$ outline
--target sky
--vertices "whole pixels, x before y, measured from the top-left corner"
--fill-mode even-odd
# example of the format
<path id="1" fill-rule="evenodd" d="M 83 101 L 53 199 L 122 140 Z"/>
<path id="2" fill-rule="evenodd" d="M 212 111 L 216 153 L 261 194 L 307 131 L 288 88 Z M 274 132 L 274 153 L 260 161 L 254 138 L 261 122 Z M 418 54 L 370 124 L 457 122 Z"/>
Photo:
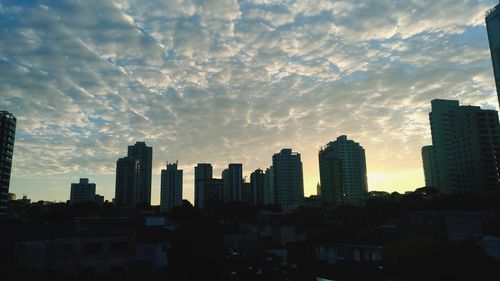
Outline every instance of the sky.
<path id="1" fill-rule="evenodd" d="M 254 169 L 270 167 L 273 154 L 286 147 L 300 153 L 303 161 L 305 195 L 315 194 L 319 180 L 318 149 L 343 134 L 363 145 L 366 152 L 369 190 L 403 192 L 424 186 L 420 149 L 431 142 L 428 116 L 431 99 L 459 99 L 462 104 L 498 109 L 484 19 L 485 12 L 499 2 L 495 0 L 379 0 L 353 1 L 291 0 L 146 0 L 102 0 L 20 1 L 5 0 L 0 2 L 0 110 L 6 110 L 18 117 L 10 191 L 21 197 L 24 193 L 33 200 L 64 201 L 69 200 L 70 184 L 85 176 L 97 184 L 97 192 L 110 201 L 114 196 L 116 160 L 126 155 L 128 146 L 142 140 L 153 147 L 152 204 L 159 203 L 159 175 L 166 162 L 178 161 L 184 172 L 184 198 L 193 201 L 193 175 L 195 163 L 208 162 L 214 166 L 214 176 L 220 177 L 221 170 L 230 163 L 242 163 L 247 180 Z"/>

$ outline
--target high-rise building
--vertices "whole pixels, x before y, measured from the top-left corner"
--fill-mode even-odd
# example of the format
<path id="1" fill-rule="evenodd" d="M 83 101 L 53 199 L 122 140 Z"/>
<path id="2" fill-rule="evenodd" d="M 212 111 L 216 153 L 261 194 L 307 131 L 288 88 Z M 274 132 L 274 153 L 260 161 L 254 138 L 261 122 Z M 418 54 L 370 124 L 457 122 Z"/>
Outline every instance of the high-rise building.
<path id="1" fill-rule="evenodd" d="M 198 163 L 195 169 L 194 183 L 195 193 L 194 203 L 195 207 L 199 208 L 203 208 L 201 204 L 204 204 L 201 200 L 203 195 L 202 192 L 200 184 L 201 181 L 208 180 L 212 179 L 213 175 L 213 169 L 211 164 L 207 163 Z"/>
<path id="2" fill-rule="evenodd" d="M 199 209 L 203 209 L 207 208 L 220 206 L 223 202 L 223 192 L 224 184 L 222 179 L 217 179 L 212 178 L 208 179 L 202 179 L 198 181 L 198 200 L 194 200 L 197 204 L 194 205 Z"/>
<path id="3" fill-rule="evenodd" d="M 139 203 L 139 161 L 134 158 L 130 157 L 120 158 L 117 162 L 116 174 L 115 195 L 115 200 L 114 202 L 116 206 L 124 208 L 136 208 Z"/>
<path id="4" fill-rule="evenodd" d="M 94 183 L 89 183 L 89 179 L 85 178 L 80 178 L 79 183 L 71 183 L 70 198 L 70 204 L 72 205 L 85 202 L 95 202 L 96 196 L 96 184 Z"/>
<path id="5" fill-rule="evenodd" d="M 177 170 L 178 162 L 174 163 L 166 163 L 166 170 L 162 169 L 161 172 L 161 176 L 160 191 L 161 195 L 160 200 L 160 207 L 161 211 L 167 211 L 177 206 L 182 206 L 182 199 L 183 177 L 183 170 Z"/>
<path id="6" fill-rule="evenodd" d="M 273 175 L 274 197 L 274 202 L 286 210 L 296 208 L 303 202 L 304 198 L 303 172 L 300 154 L 292 151 L 292 149 L 283 149 L 278 153 L 274 154 L 272 158 L 273 164 Z"/>
<path id="7" fill-rule="evenodd" d="M 432 111 L 429 115 L 431 128 L 435 164 L 437 175 L 437 182 L 435 187 L 445 194 L 474 192 L 490 190 L 499 188 L 500 154 L 500 129 L 498 114 L 495 110 L 484 110 L 477 106 L 460 106 L 458 101 L 436 99 L 431 101 Z"/>
<path id="8" fill-rule="evenodd" d="M 434 156 L 434 149 L 432 145 L 427 145 L 429 146 L 424 146 L 421 151 L 423 164 L 425 183 L 426 187 L 436 187 L 437 185 L 437 174 Z"/>
<path id="9" fill-rule="evenodd" d="M 486 15 L 486 24 L 489 43 L 492 60 L 494 74 L 498 98 L 500 104 L 500 3 L 493 8 L 488 11 Z"/>
<path id="10" fill-rule="evenodd" d="M 16 125 L 16 118 L 10 113 L 6 111 L 0 111 L 0 216 L 5 215 L 6 213 L 7 203 L 9 195 L 9 189 L 11 172 L 13 155 L 15 135 Z"/>
<path id="11" fill-rule="evenodd" d="M 274 180 L 273 167 L 271 166 L 272 167 L 267 168 L 264 173 L 264 204 L 273 204 L 275 203 L 274 196 Z"/>
<path id="12" fill-rule="evenodd" d="M 228 168 L 222 172 L 222 178 L 224 182 L 224 202 L 233 202 L 242 201 L 242 191 L 243 179 L 242 164 L 237 164 L 233 163 L 229 164 Z"/>
<path id="13" fill-rule="evenodd" d="M 241 201 L 246 203 L 249 204 L 254 204 L 254 196 L 252 186 L 252 184 L 248 182 L 243 182 L 242 184 L 241 197 Z"/>
<path id="14" fill-rule="evenodd" d="M 264 172 L 260 169 L 256 169 L 255 171 L 251 173 L 250 178 L 251 187 L 253 194 L 253 200 L 255 204 L 265 204 L 265 199 L 264 201 L 265 196 L 264 181 Z"/>
<path id="15" fill-rule="evenodd" d="M 367 175 L 365 151 L 360 144 L 352 140 L 348 140 L 347 136 L 343 135 L 338 137 L 335 141 L 329 143 L 319 151 L 319 159 L 321 198 L 338 206 L 345 205 L 360 206 L 364 205 L 367 195 Z"/>
<path id="16" fill-rule="evenodd" d="M 128 152 L 127 156 L 135 159 L 139 161 L 138 182 L 138 193 L 137 204 L 141 206 L 151 206 L 151 188 L 152 166 L 152 147 L 146 146 L 145 142 L 136 142 L 136 144 L 128 147 Z"/>

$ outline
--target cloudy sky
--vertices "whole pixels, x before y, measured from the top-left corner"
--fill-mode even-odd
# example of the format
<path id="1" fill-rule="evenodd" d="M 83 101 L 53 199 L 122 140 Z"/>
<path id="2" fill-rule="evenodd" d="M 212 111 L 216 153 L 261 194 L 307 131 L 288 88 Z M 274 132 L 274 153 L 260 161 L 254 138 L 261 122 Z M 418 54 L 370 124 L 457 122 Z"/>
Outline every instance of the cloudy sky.
<path id="1" fill-rule="evenodd" d="M 0 5 L 0 109 L 12 112 L 18 119 L 11 187 L 11 192 L 38 200 L 68 200 L 70 183 L 87 176 L 97 184 L 97 191 L 110 200 L 114 195 L 116 159 L 125 155 L 128 145 L 141 140 L 154 147 L 153 203 L 159 203 L 159 173 L 165 162 L 179 160 L 179 165 L 184 171 L 184 197 L 193 200 L 193 169 L 197 162 L 211 162 L 216 176 L 231 162 L 243 163 L 246 176 L 255 169 L 269 167 L 273 154 L 286 146 L 302 154 L 306 195 L 314 194 L 319 180 L 317 152 L 319 147 L 343 134 L 360 143 L 366 149 L 369 190 L 403 191 L 411 190 L 424 185 L 420 148 L 431 142 L 428 115 L 431 98 L 459 99 L 463 103 L 496 109 L 497 103 L 484 20 L 484 12 L 499 2 L 495 0 L 370 0 L 365 1 L 279 0 L 128 0 L 106 1 L 98 0 L 24 1 L 3 0 Z"/>

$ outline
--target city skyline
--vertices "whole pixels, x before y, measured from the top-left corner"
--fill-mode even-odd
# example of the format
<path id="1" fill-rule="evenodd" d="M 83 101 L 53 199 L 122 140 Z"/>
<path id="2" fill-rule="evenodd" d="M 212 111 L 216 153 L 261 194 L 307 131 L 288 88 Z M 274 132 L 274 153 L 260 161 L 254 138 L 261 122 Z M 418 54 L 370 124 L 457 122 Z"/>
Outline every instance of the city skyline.
<path id="1" fill-rule="evenodd" d="M 427 116 L 431 110 L 429 101 L 436 98 L 460 100 L 461 104 L 496 109 L 498 105 L 484 17 L 487 10 L 497 5 L 498 1 L 445 1 L 418 4 L 401 1 L 371 1 L 361 4 L 329 1 L 264 4 L 257 1 L 234 1 L 198 4 L 187 2 L 182 5 L 164 1 L 141 3 L 130 1 L 101 3 L 96 1 L 62 3 L 57 2 L 40 4 L 7 2 L 1 5 L 0 15 L 6 23 L 0 46 L 0 109 L 9 111 L 17 117 L 16 140 L 10 191 L 19 195 L 26 194 L 35 200 L 66 201 L 69 193 L 69 184 L 77 178 L 90 178 L 97 186 L 97 192 L 109 200 L 113 197 L 116 162 L 128 145 L 141 140 L 153 147 L 152 204 L 159 205 L 160 171 L 167 159 L 178 159 L 184 172 L 184 197 L 193 203 L 195 163 L 211 162 L 216 176 L 230 163 L 243 163 L 243 175 L 248 177 L 253 170 L 270 167 L 272 155 L 283 148 L 291 148 L 302 155 L 305 196 L 315 194 L 319 176 L 317 154 L 320 146 L 344 134 L 363 144 L 366 151 L 369 190 L 400 191 L 412 190 L 425 184 L 419 148 L 432 142 Z"/>

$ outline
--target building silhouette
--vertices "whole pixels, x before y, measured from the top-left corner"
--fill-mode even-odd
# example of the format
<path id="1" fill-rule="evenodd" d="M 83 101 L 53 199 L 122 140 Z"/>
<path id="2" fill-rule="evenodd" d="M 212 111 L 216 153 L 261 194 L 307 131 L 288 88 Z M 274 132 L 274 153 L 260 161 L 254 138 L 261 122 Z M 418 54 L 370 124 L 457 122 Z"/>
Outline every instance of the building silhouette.
<path id="1" fill-rule="evenodd" d="M 198 196 L 197 204 L 194 205 L 198 208 L 202 209 L 219 206 L 224 202 L 223 193 L 224 183 L 222 179 L 216 179 L 212 178 L 210 179 L 205 179 L 199 180 L 198 185 Z"/>
<path id="2" fill-rule="evenodd" d="M 494 110 L 484 110 L 477 106 L 460 106 L 458 100 L 448 100 L 436 99 L 431 101 L 432 111 L 429 115 L 432 135 L 433 149 L 437 175 L 437 182 L 435 187 L 445 194 L 476 192 L 499 188 L 500 152 L 500 128 L 498 118 L 498 113 Z"/>
<path id="3" fill-rule="evenodd" d="M 274 201 L 284 209 L 292 209 L 298 207 L 303 202 L 304 198 L 303 172 L 300 154 L 292 151 L 292 149 L 283 149 L 278 153 L 274 154 L 272 158 L 273 164 L 273 171 Z"/>
<path id="4" fill-rule="evenodd" d="M 5 215 L 7 207 L 7 203 L 9 196 L 9 189 L 13 155 L 14 147 L 16 124 L 16 119 L 13 114 L 6 111 L 0 111 L 0 216 Z"/>
<path id="5" fill-rule="evenodd" d="M 254 196 L 252 186 L 252 184 L 248 182 L 243 182 L 242 184 L 242 188 L 241 195 L 242 193 L 241 200 L 241 201 L 246 203 L 249 204 L 254 204 Z"/>
<path id="6" fill-rule="evenodd" d="M 167 211 L 177 206 L 182 206 L 182 200 L 183 178 L 183 170 L 178 170 L 178 162 L 174 163 L 168 163 L 167 161 L 166 168 L 161 170 L 160 197 L 160 208 L 162 212 Z"/>
<path id="7" fill-rule="evenodd" d="M 272 204 L 275 202 L 274 197 L 274 179 L 273 168 L 272 166 L 268 168 L 267 168 L 264 173 L 264 192 L 263 196 L 264 204 Z"/>
<path id="8" fill-rule="evenodd" d="M 238 163 L 230 163 L 227 169 L 223 170 L 222 174 L 222 178 L 224 182 L 224 202 L 235 202 L 242 201 L 242 191 L 243 179 L 242 164 Z"/>
<path id="9" fill-rule="evenodd" d="M 89 183 L 89 179 L 87 178 L 80 178 L 79 183 L 71 183 L 70 198 L 70 204 L 72 205 L 85 202 L 95 202 L 96 200 L 96 184 L 94 183 Z"/>
<path id="10" fill-rule="evenodd" d="M 253 200 L 255 204 L 265 204 L 264 195 L 265 197 L 264 180 L 264 172 L 260 169 L 256 169 L 255 171 L 251 173 L 250 177 L 250 181 L 251 187 L 253 194 Z"/>
<path id="11" fill-rule="evenodd" d="M 128 147 L 128 152 L 127 156 L 135 159 L 139 161 L 138 180 L 138 190 L 137 205 L 146 206 L 151 206 L 151 188 L 152 166 L 152 147 L 148 147 L 144 142 L 136 142 L 136 144 Z"/>
<path id="12" fill-rule="evenodd" d="M 436 187 L 437 185 L 437 174 L 434 154 L 434 150 L 433 146 L 429 145 L 424 147 L 423 146 L 421 151 L 422 157 L 423 167 L 426 187 Z"/>
<path id="13" fill-rule="evenodd" d="M 115 200 L 114 202 L 116 206 L 124 208 L 135 208 L 139 203 L 139 161 L 134 158 L 130 157 L 120 158 L 117 162 L 116 172 L 115 195 Z"/>
<path id="14" fill-rule="evenodd" d="M 364 205 L 367 195 L 367 176 L 365 150 L 360 144 L 352 140 L 348 140 L 347 136 L 343 135 L 338 137 L 335 141 L 329 143 L 319 151 L 320 192 L 322 200 L 330 202 L 338 206 L 345 205 L 360 206 Z"/>
<path id="15" fill-rule="evenodd" d="M 211 164 L 207 163 L 198 163 L 195 169 L 194 183 L 195 191 L 194 205 L 198 208 L 203 208 L 205 203 L 200 200 L 204 198 L 204 194 L 202 189 L 201 191 L 201 187 L 200 182 L 206 180 L 211 180 L 213 176 L 213 169 Z"/>
<path id="16" fill-rule="evenodd" d="M 498 99 L 500 104 L 500 3 L 493 8 L 488 11 L 485 18 L 489 43 L 492 61 L 495 80 L 497 92 Z"/>

